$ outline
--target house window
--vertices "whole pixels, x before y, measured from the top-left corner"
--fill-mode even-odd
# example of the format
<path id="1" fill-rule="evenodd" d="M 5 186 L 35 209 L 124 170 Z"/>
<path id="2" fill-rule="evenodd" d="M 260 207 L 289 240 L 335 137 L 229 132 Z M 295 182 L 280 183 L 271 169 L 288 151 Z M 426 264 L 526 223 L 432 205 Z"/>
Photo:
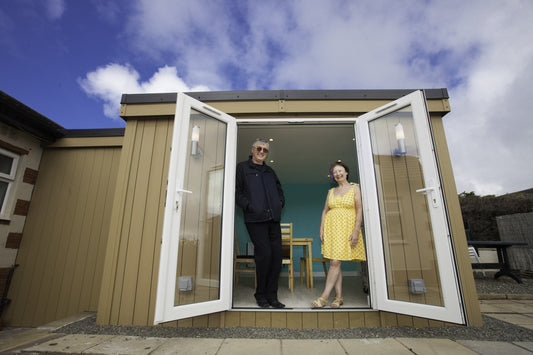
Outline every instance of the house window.
<path id="1" fill-rule="evenodd" d="M 16 154 L 1 148 L 0 149 L 0 217 L 6 217 L 6 203 L 15 178 L 18 163 L 19 159 L 19 155 Z"/>

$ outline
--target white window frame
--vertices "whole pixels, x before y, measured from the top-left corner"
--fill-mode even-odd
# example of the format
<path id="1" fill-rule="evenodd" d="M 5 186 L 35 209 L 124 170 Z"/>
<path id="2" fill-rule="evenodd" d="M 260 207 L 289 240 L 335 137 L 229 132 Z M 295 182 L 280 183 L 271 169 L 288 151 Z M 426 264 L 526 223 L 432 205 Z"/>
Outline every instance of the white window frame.
<path id="1" fill-rule="evenodd" d="M 19 155 L 3 148 L 0 148 L 0 154 L 9 157 L 13 159 L 13 163 L 12 164 L 10 173 L 8 174 L 0 172 L 0 181 L 6 182 L 8 185 L 4 199 L 1 203 L 0 210 L 0 217 L 5 219 L 9 217 L 7 211 L 9 203 L 11 192 L 13 188 L 13 185 L 15 182 L 16 175 L 20 157 Z"/>

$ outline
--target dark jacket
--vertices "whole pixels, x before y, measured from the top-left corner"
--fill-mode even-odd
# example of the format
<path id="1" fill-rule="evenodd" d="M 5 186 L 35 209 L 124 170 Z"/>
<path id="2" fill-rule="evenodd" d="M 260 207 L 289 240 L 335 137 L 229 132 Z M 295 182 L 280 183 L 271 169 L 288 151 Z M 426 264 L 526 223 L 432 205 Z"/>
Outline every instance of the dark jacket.
<path id="1" fill-rule="evenodd" d="M 250 160 L 239 163 L 236 170 L 236 203 L 244 210 L 244 219 L 246 223 L 253 222 L 263 222 L 271 220 L 278 222 L 281 220 L 281 211 L 285 203 L 284 195 L 279 181 L 273 169 L 265 164 L 261 165 L 254 164 L 251 158 Z"/>

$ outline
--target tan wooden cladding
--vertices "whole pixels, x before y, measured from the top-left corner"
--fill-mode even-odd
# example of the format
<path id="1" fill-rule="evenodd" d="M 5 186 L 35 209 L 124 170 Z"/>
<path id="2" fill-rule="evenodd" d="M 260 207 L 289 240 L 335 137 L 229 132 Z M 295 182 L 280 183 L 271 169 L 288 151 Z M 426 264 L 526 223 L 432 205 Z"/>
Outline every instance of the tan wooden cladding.
<path id="1" fill-rule="evenodd" d="M 245 326 L 250 327 L 305 329 L 335 329 L 369 327 L 387 327 L 396 326 L 429 327 L 450 326 L 454 324 L 382 311 L 363 311 L 345 312 L 341 311 L 329 312 L 325 311 L 315 312 L 299 312 L 239 311 L 227 311 L 160 324 L 166 327 L 220 327 L 220 328 Z"/>
<path id="2" fill-rule="evenodd" d="M 271 101 L 239 101 L 235 102 L 227 101 L 215 101 L 213 102 L 205 101 L 205 103 L 221 111 L 237 117 L 241 117 L 245 116 L 250 117 L 269 115 L 273 117 L 272 115 L 287 114 L 293 118 L 295 113 L 304 116 L 315 115 L 319 113 L 321 117 L 328 117 L 329 114 L 338 117 L 339 113 L 343 113 L 345 117 L 353 117 L 353 114 L 363 114 L 390 102 L 390 100 L 279 100 L 273 100 Z M 151 103 L 147 104 L 123 104 L 119 115 L 127 120 L 134 119 L 151 119 L 160 116 L 174 116 L 176 106 L 175 103 Z M 429 100 L 427 102 L 429 112 L 437 112 L 446 113 L 450 111 L 449 101 L 445 99 Z"/>
<path id="3" fill-rule="evenodd" d="M 45 147 L 49 148 L 76 148 L 99 147 L 121 147 L 123 142 L 123 137 L 119 136 L 114 137 L 87 137 L 65 138 L 61 138 Z"/>
<path id="4" fill-rule="evenodd" d="M 97 322 L 100 324 L 147 325 L 153 324 L 156 292 L 167 180 L 173 124 L 173 119 L 164 118 L 144 121 L 135 120 L 128 123 L 125 132 L 121 158 L 117 178 L 118 183 L 115 192 L 107 249 L 105 259 L 101 293 L 98 308 Z"/>
<path id="5" fill-rule="evenodd" d="M 63 149 L 45 150 L 41 161 L 38 180 L 35 186 L 16 263 L 20 265 L 15 271 L 8 296 L 12 301 L 5 313 L 5 324 L 28 327 L 39 326 L 58 319 L 85 311 L 96 311 L 101 282 L 103 262 L 108 234 L 112 202 L 120 153 L 120 148 L 92 148 L 88 149 Z"/>
<path id="6" fill-rule="evenodd" d="M 172 117 L 150 118 L 145 120 L 137 119 L 131 120 L 127 123 L 121 160 L 118 173 L 118 181 L 113 209 L 97 319 L 97 324 L 124 325 L 152 325 L 158 273 L 165 192 L 173 122 Z M 348 317 L 332 312 L 241 312 L 229 311 L 163 324 L 167 326 L 189 327 L 194 326 L 232 326 L 249 325 L 275 327 L 314 327 L 357 326 L 410 325 L 415 326 L 438 325 L 443 323 L 412 317 L 373 311 L 365 312 L 347 312 Z M 441 164 L 448 161 L 443 170 L 444 187 L 448 205 L 458 207 L 449 211 L 454 238 L 466 240 L 461 229 L 462 221 L 442 125 L 442 118 L 438 114 L 434 119 L 434 134 Z M 470 285 L 467 279 L 472 276 L 468 256 L 458 252 L 460 271 L 467 274 L 465 278 L 461 277 L 462 288 L 470 288 L 469 294 L 472 298 L 464 300 L 466 307 L 472 307 L 469 321 L 475 324 L 477 319 L 481 320 L 473 278 Z M 197 253 L 190 253 L 191 258 Z M 195 251 L 197 246 L 191 246 Z"/>
<path id="7" fill-rule="evenodd" d="M 13 300 L 3 316 L 6 324 L 17 326 L 36 326 L 84 311 L 98 311 L 97 323 L 113 325 L 153 325 L 164 208 L 174 113 L 165 113 L 172 116 L 155 117 L 152 110 L 152 116 L 128 120 L 121 147 L 80 147 L 74 140 L 67 145 L 73 148 L 45 149 L 39 171 L 17 260 L 20 265 L 15 272 L 8 297 Z M 296 312 L 288 311 L 228 311 L 166 323 L 161 326 L 180 327 L 225 327 L 242 326 L 334 329 L 352 327 L 405 326 L 440 326 L 446 323 L 392 313 L 371 310 L 347 312 L 343 311 Z M 466 313 L 470 325 L 481 325 L 481 315 L 471 268 L 453 173 L 445 138 L 441 115 L 437 113 L 432 118 L 433 131 L 442 177 L 442 184 L 446 199 Z M 443 111 L 448 100 L 440 101 Z M 213 235 L 220 233 L 213 224 Z M 279 110 L 279 103 L 275 102 L 275 110 Z M 343 112 L 325 107 L 332 112 Z M 311 114 L 320 116 L 320 111 Z"/>
<path id="8" fill-rule="evenodd" d="M 468 325 L 475 326 L 482 326 L 482 320 L 478 297 L 472 270 L 462 216 L 449 153 L 445 136 L 445 132 L 442 118 L 437 115 L 431 115 L 431 121 L 439 167 L 441 174 L 442 186 L 447 206 L 448 215 L 454 247 L 455 257 L 457 264 L 459 281 L 461 286 L 467 319 Z"/>

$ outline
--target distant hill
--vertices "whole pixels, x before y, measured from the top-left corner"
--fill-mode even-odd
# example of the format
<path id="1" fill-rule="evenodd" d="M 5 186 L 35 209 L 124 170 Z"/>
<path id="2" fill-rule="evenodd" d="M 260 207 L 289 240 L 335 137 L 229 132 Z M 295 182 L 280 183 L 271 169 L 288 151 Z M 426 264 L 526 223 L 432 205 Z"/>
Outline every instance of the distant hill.
<path id="1" fill-rule="evenodd" d="M 533 188 L 529 188 L 531 189 L 528 189 L 511 193 L 505 195 L 526 195 L 533 196 Z"/>

